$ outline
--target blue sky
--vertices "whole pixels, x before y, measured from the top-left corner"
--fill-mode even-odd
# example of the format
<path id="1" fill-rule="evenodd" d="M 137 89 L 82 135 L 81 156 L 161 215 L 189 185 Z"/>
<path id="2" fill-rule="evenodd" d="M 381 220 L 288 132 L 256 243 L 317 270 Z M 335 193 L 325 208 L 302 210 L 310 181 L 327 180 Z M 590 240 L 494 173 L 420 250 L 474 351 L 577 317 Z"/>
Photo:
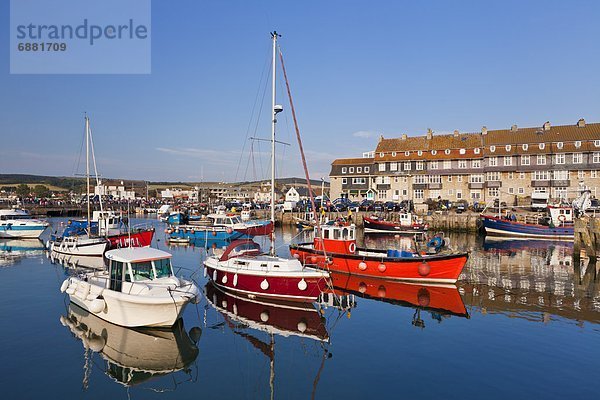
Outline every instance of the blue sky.
<path id="1" fill-rule="evenodd" d="M 458 2 L 438 1 L 251 1 L 153 0 L 152 5 L 152 73 L 148 75 L 9 75 L 8 1 L 0 4 L 0 44 L 0 173 L 23 173 L 70 176 L 76 168 L 83 129 L 83 111 L 91 117 L 100 174 L 106 177 L 177 181 L 261 179 L 268 177 L 267 143 L 255 144 L 255 168 L 250 167 L 247 134 L 269 137 L 268 93 L 257 125 L 257 109 L 252 113 L 269 57 L 270 33 L 274 28 L 282 34 L 281 42 L 312 178 L 325 177 L 334 158 L 360 156 L 362 152 L 374 149 L 378 136 L 418 135 L 430 128 L 436 132 L 479 131 L 482 125 L 494 130 L 517 125 L 538 126 L 548 119 L 554 124 L 572 124 L 582 117 L 589 121 L 600 122 L 600 1 L 462 1 Z M 279 139 L 293 144 L 279 151 L 278 176 L 302 176 L 288 103 L 280 80 L 279 101 L 287 109 L 279 119 Z"/>

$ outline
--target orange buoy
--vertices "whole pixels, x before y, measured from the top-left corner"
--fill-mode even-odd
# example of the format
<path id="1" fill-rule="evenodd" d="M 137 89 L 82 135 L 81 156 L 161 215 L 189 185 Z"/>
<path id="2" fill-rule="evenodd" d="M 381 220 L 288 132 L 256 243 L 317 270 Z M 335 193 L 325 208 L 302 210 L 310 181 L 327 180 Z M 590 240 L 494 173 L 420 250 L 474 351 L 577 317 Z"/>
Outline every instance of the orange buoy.
<path id="1" fill-rule="evenodd" d="M 418 269 L 418 273 L 422 276 L 426 276 L 430 273 L 431 269 L 430 265 L 425 261 L 424 261 L 419 265 Z"/>

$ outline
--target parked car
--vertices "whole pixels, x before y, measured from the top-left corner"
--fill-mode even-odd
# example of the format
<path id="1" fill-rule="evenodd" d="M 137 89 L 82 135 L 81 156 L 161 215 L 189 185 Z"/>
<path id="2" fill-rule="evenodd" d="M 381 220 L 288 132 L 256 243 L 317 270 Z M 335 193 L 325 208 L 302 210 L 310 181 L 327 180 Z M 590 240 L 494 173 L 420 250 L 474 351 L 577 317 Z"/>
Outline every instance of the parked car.
<path id="1" fill-rule="evenodd" d="M 399 211 L 400 209 L 400 207 L 398 203 L 392 201 L 388 201 L 384 203 L 384 207 L 386 211 Z"/>
<path id="2" fill-rule="evenodd" d="M 359 210 L 364 211 L 373 211 L 373 207 L 374 201 L 365 199 L 366 200 L 361 201 L 359 205 Z"/>
<path id="3" fill-rule="evenodd" d="M 375 201 L 373 205 L 373 211 L 380 212 L 384 211 L 385 209 L 384 203 L 380 201 Z"/>

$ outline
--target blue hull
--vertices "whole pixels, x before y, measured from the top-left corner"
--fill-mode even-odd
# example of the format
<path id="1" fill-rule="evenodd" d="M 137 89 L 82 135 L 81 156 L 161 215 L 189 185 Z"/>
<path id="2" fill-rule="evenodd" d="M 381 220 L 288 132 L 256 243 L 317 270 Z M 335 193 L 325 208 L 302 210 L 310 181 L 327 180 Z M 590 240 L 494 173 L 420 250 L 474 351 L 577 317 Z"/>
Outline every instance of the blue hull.
<path id="1" fill-rule="evenodd" d="M 228 232 L 225 230 L 213 230 L 212 228 L 204 229 L 201 227 L 194 227 L 192 234 L 192 229 L 174 229 L 168 236 L 180 238 L 188 238 L 195 241 L 232 241 L 236 239 L 247 238 L 250 236 L 236 231 Z"/>
<path id="2" fill-rule="evenodd" d="M 572 225 L 553 227 L 542 225 L 527 224 L 519 222 L 505 220 L 487 216 L 482 216 L 482 221 L 487 235 L 494 236 L 492 235 L 509 236 L 527 238 L 534 238 L 553 239 L 570 240 L 574 240 L 574 229 Z"/>

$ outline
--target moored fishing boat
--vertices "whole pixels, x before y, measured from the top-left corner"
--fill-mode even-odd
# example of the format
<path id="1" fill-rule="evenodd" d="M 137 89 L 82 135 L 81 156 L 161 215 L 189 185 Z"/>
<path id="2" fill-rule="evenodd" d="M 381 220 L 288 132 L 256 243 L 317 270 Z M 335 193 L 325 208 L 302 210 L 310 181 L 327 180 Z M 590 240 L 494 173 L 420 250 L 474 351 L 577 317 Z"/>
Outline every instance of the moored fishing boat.
<path id="1" fill-rule="evenodd" d="M 199 294 L 199 290 L 193 282 L 175 276 L 171 262 L 171 254 L 157 249 L 145 248 L 125 248 L 106 251 L 108 266 L 106 270 L 87 273 L 67 278 L 61 286 L 61 292 L 65 292 L 69 295 L 70 301 L 102 319 L 115 324 L 128 327 L 170 327 L 176 322 L 189 302 L 195 300 Z"/>
<path id="2" fill-rule="evenodd" d="M 519 215 L 508 212 L 504 214 L 493 215 L 489 214 L 482 214 L 481 219 L 482 225 L 487 235 L 510 236 L 515 237 L 541 239 L 570 240 L 574 240 L 573 209 L 571 206 L 548 206 L 548 215 Z"/>
<path id="3" fill-rule="evenodd" d="M 398 221 L 389 221 L 380 218 L 374 215 L 369 217 L 364 215 L 363 220 L 365 233 L 379 233 L 402 234 L 414 235 L 415 234 L 422 234 L 426 233 L 428 229 L 428 225 L 409 212 L 402 212 L 398 214 Z"/>
<path id="4" fill-rule="evenodd" d="M 356 234 L 354 225 L 335 224 L 320 226 L 321 232 L 316 227 L 314 242 L 289 245 L 293 256 L 305 264 L 315 265 L 328 271 L 386 279 L 446 283 L 455 283 L 467 262 L 468 252 L 442 252 L 431 254 L 423 254 L 416 251 L 410 251 L 390 249 L 389 250 L 368 248 L 360 248 L 356 246 Z M 438 247 L 435 239 L 434 247 Z"/>

